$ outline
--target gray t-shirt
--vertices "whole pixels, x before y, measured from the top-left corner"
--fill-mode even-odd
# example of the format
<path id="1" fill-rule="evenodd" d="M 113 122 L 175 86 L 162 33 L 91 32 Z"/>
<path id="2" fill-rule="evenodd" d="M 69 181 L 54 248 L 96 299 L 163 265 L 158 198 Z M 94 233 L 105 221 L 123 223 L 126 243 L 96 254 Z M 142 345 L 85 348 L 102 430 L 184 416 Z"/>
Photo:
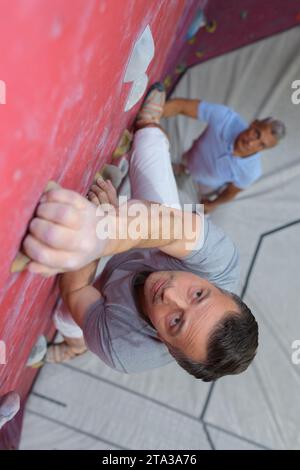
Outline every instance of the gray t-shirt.
<path id="1" fill-rule="evenodd" d="M 85 340 L 89 349 L 97 355 L 110 367 L 124 373 L 135 373 L 163 366 L 174 361 L 167 348 L 158 338 L 156 330 L 147 322 L 139 312 L 136 304 L 134 286 L 138 274 L 142 272 L 165 271 L 171 270 L 178 271 L 188 271 L 205 278 L 217 286 L 235 292 L 238 278 L 238 254 L 235 246 L 222 230 L 206 219 L 204 226 L 204 241 L 201 240 L 192 252 L 182 260 L 170 256 L 157 249 L 136 249 L 115 255 L 110 259 L 101 275 L 97 279 L 94 286 L 101 291 L 102 298 L 90 307 L 86 317 L 83 329 Z"/>

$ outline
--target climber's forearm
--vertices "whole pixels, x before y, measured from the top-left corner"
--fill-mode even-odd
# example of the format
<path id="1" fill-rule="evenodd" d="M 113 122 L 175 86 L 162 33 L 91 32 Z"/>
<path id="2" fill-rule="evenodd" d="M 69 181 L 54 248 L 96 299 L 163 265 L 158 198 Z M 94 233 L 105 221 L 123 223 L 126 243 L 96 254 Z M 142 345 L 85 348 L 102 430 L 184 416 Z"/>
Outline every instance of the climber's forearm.
<path id="1" fill-rule="evenodd" d="M 175 209 L 156 203 L 148 201 L 136 200 L 131 200 L 126 204 L 122 205 L 111 215 L 99 221 L 97 227 L 97 235 L 103 240 L 101 244 L 101 256 L 107 256 L 126 251 L 135 248 L 160 248 L 171 244 L 178 239 L 182 239 L 183 224 L 184 222 L 182 210 Z"/>
<path id="2" fill-rule="evenodd" d="M 72 292 L 80 289 L 89 285 L 93 282 L 97 268 L 98 264 L 98 260 L 95 260 L 90 263 L 84 267 L 78 270 L 70 272 L 63 273 L 60 277 L 59 282 L 60 292 L 63 299 L 65 301 L 68 294 Z"/>
<path id="3" fill-rule="evenodd" d="M 188 254 L 200 237 L 203 229 L 203 219 L 198 214 L 168 207 L 154 202 L 137 200 L 132 200 L 125 206 L 119 206 L 115 219 L 117 229 L 116 230 L 114 236 L 107 237 L 107 239 L 102 246 L 101 256 L 106 256 L 130 250 L 134 248 L 157 248 L 174 257 L 182 258 Z M 97 229 L 97 233 L 101 235 L 102 228 L 100 224 Z"/>
<path id="4" fill-rule="evenodd" d="M 90 305 L 94 304 L 101 298 L 101 294 L 98 289 L 95 288 L 91 285 L 94 279 L 98 263 L 97 259 L 79 270 L 72 272 L 68 272 L 61 275 L 59 283 L 61 296 L 68 310 L 77 324 L 82 328 L 85 320 L 86 314 Z"/>
<path id="5" fill-rule="evenodd" d="M 29 226 L 29 232 L 24 241 L 23 246 L 26 255 L 31 258 L 28 269 L 32 272 L 41 272 L 52 275 L 58 272 L 67 272 L 85 269 L 88 264 L 104 256 L 126 251 L 135 248 L 150 248 L 154 247 L 171 249 L 170 253 L 174 256 L 180 256 L 185 250 L 184 246 L 186 241 L 190 244 L 196 233 L 193 228 L 199 225 L 197 216 L 188 217 L 182 211 L 147 201 L 131 201 L 127 204 L 111 210 L 105 214 L 102 206 L 97 209 L 90 201 L 73 191 L 61 188 L 50 191 L 43 195 L 36 213 Z M 107 223 L 112 223 L 112 230 L 115 226 L 115 231 L 107 231 Z"/>
<path id="6" fill-rule="evenodd" d="M 180 98 L 176 98 L 167 101 L 164 108 L 163 117 L 172 117 L 180 114 L 196 119 L 198 118 L 198 111 L 200 100 L 188 99 Z"/>

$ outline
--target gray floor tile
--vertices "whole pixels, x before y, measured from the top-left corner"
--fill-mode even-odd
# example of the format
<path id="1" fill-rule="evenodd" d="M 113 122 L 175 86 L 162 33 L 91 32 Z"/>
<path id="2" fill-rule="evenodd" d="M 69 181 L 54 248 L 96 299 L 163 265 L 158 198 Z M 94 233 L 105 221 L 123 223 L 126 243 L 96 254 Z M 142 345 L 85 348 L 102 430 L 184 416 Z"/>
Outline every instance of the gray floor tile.
<path id="1" fill-rule="evenodd" d="M 34 389 L 36 393 L 50 398 L 50 401 L 32 394 L 28 402 L 27 409 L 36 412 L 78 429 L 107 441 L 115 443 L 118 447 L 136 449 L 209 449 L 209 445 L 200 421 L 186 417 L 180 414 L 123 390 L 118 389 L 108 384 L 61 366 L 48 365 L 42 370 L 41 377 Z M 59 401 L 61 405 L 55 403 L 54 400 Z"/>
<path id="2" fill-rule="evenodd" d="M 217 382 L 209 404 L 205 419 L 214 424 L 274 449 L 300 449 L 300 401 L 295 399 L 295 393 L 300 387 L 300 366 L 292 363 L 292 342 L 299 337 L 300 327 L 299 309 L 294 306 L 299 305 L 297 283 L 297 278 L 287 277 L 286 273 L 298 271 L 299 261 L 295 255 L 300 238 L 300 224 L 271 235 L 265 239 L 254 268 L 245 299 L 255 313 L 260 326 L 260 347 L 256 358 L 249 371 L 235 378 L 225 378 Z"/>
<path id="3" fill-rule="evenodd" d="M 171 364 L 161 368 L 139 374 L 122 374 L 111 369 L 102 362 L 93 354 L 87 354 L 77 358 L 70 363 L 71 366 L 96 375 L 117 385 L 128 389 L 174 408 L 195 417 L 200 417 L 209 389 L 209 384 L 196 380 L 177 365 L 177 363 Z"/>
<path id="4" fill-rule="evenodd" d="M 27 412 L 24 419 L 20 448 L 22 450 L 116 450 L 117 448 L 104 442 L 83 434 L 60 424 L 53 422 L 46 418 Z"/>
<path id="5" fill-rule="evenodd" d="M 244 440 L 236 436 L 229 434 L 225 431 L 215 428 L 211 426 L 207 426 L 208 431 L 211 439 L 214 445 L 215 450 L 261 450 L 261 448 L 253 443 Z"/>

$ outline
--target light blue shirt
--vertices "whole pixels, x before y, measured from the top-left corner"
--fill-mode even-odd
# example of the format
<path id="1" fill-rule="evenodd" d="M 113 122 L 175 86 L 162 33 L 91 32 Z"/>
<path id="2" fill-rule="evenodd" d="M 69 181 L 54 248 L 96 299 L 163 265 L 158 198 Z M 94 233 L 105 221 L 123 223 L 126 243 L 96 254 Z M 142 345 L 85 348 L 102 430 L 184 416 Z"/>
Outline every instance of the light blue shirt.
<path id="1" fill-rule="evenodd" d="M 207 122 L 207 127 L 203 134 L 196 140 L 191 148 L 186 154 L 188 168 L 194 180 L 199 183 L 209 187 L 213 189 L 217 189 L 227 183 L 232 183 L 239 188 L 243 189 L 250 185 L 260 177 L 262 172 L 261 167 L 261 153 L 256 153 L 248 157 L 241 158 L 233 155 L 235 138 L 243 131 L 250 126 L 233 110 L 223 105 L 210 103 L 201 100 L 198 110 L 198 119 Z"/>

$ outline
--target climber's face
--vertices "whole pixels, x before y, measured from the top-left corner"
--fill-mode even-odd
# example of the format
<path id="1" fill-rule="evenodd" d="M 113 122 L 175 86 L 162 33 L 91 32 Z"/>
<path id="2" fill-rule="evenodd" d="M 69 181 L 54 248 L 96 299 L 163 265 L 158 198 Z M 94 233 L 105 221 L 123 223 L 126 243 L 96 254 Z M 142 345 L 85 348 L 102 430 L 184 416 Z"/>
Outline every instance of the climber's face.
<path id="1" fill-rule="evenodd" d="M 218 323 L 228 311 L 237 312 L 237 306 L 233 299 L 205 279 L 189 272 L 175 271 L 161 271 L 149 274 L 143 286 L 143 311 L 157 331 L 159 338 L 168 345 L 180 350 L 189 357 L 196 360 L 204 360 L 206 356 L 206 349 L 208 338 Z"/>
<path id="2" fill-rule="evenodd" d="M 235 141 L 234 148 L 236 155 L 242 157 L 246 157 L 258 152 L 274 147 L 278 142 L 276 136 L 272 133 L 272 129 L 270 123 L 265 123 L 258 120 L 254 120 L 251 124 L 248 129 L 245 130 L 238 135 Z"/>

